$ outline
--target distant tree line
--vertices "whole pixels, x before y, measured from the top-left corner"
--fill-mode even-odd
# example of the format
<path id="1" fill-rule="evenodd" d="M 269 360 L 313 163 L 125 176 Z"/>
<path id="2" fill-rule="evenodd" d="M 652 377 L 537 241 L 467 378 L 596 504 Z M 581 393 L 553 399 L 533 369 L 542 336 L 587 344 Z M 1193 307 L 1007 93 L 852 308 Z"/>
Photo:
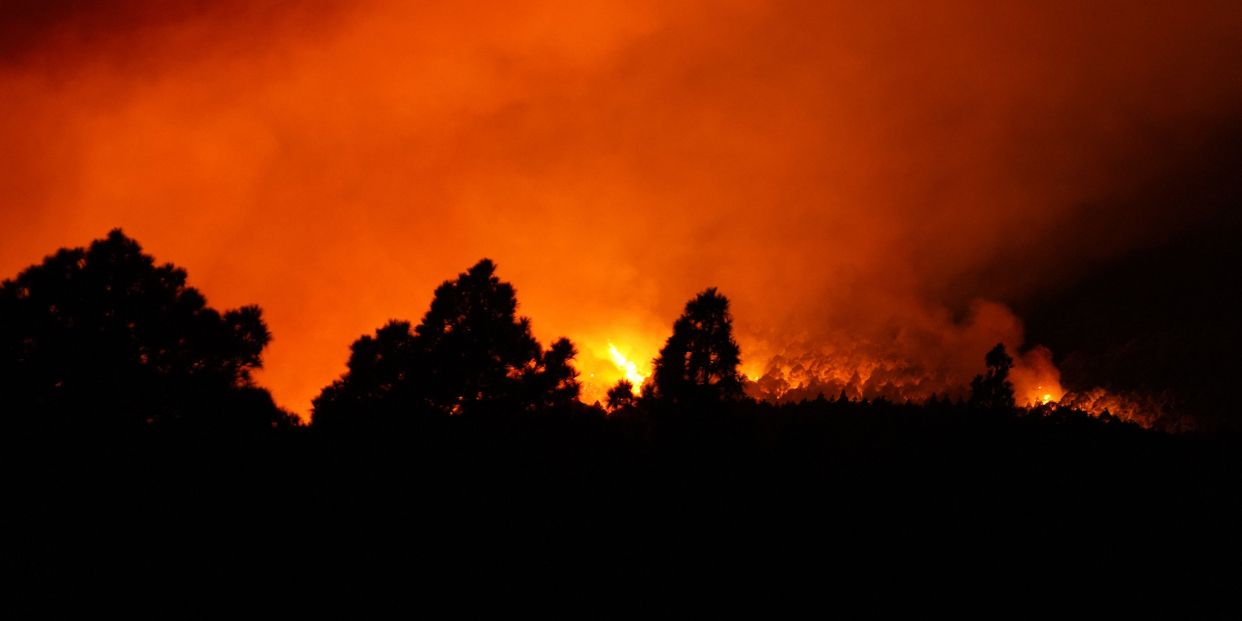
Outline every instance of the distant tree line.
<path id="1" fill-rule="evenodd" d="M 262 352 L 271 338 L 258 306 L 219 311 L 208 306 L 203 295 L 186 284 L 186 271 L 169 264 L 159 265 L 119 229 L 86 248 L 63 249 L 0 285 L 0 385 L 12 429 L 72 428 L 117 430 L 151 428 L 204 431 L 277 430 L 299 426 L 297 418 L 277 407 L 268 392 L 254 383 L 251 373 L 262 366 Z M 709 287 L 688 301 L 654 363 L 653 377 L 638 391 L 625 379 L 607 391 L 604 405 L 581 404 L 574 343 L 562 337 L 545 349 L 532 335 L 529 318 L 518 316 L 515 289 L 496 275 L 496 264 L 485 258 L 436 289 L 431 305 L 417 325 L 396 319 L 353 342 L 346 373 L 313 399 L 312 427 L 325 432 L 352 433 L 383 432 L 457 416 L 482 419 L 533 413 L 640 416 L 748 403 L 727 297 Z M 972 380 L 968 409 L 1015 413 L 1013 386 L 1007 377 L 1014 361 L 999 344 L 985 356 L 986 371 Z"/>

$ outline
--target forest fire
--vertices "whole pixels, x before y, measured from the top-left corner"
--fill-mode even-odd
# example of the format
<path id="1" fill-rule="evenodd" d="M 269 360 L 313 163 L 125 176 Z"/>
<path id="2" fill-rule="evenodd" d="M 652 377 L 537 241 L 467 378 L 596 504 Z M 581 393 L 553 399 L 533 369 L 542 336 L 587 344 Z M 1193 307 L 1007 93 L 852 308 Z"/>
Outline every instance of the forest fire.
<path id="1" fill-rule="evenodd" d="M 1011 372 L 1011 380 L 1014 386 L 1015 399 L 1018 406 L 1033 407 L 1058 402 L 1066 392 L 1062 387 L 1060 370 L 1053 364 L 1052 353 L 1049 349 L 1037 346 L 1016 357 L 1014 367 Z"/>
<path id="2" fill-rule="evenodd" d="M 825 394 L 901 400 L 963 394 L 986 349 L 1002 341 L 1015 353 L 1038 341 L 1069 355 L 1080 346 L 1071 321 L 1031 301 L 1052 298 L 1099 266 L 1122 261 L 1210 215 L 1184 206 L 1195 197 L 1169 181 L 1204 178 L 1181 169 L 1229 170 L 1212 142 L 1235 126 L 1222 115 L 1242 102 L 1241 82 L 1182 67 L 1238 67 L 1237 11 L 1226 6 L 1177 19 L 1174 5 L 1128 7 L 1124 26 L 1099 11 L 1060 39 L 1064 17 L 1040 6 L 929 8 L 816 3 L 724 3 L 705 13 L 660 3 L 599 2 L 552 10 L 538 2 L 453 9 L 383 0 L 341 4 L 326 14 L 296 2 L 261 9 L 203 2 L 184 9 L 136 0 L 117 12 L 86 3 L 30 3 L 31 14 L 0 23 L 16 36 L 0 72 L 3 106 L 0 226 L 12 233 L 0 249 L 0 271 L 11 275 L 50 248 L 78 243 L 118 225 L 191 270 L 194 284 L 217 305 L 261 304 L 274 337 L 255 376 L 282 406 L 308 418 L 312 399 L 342 371 L 346 344 L 388 317 L 418 318 L 440 278 L 479 256 L 491 256 L 512 279 L 543 343 L 563 335 L 575 342 L 587 400 L 625 378 L 638 387 L 686 294 L 714 285 L 731 296 L 750 392 L 785 401 Z M 1021 355 L 1013 376 L 1018 404 L 1056 404 L 1067 394 L 1054 368 Z M 1107 369 L 1095 370 L 1089 384 L 1142 389 Z M 1147 105 L 1153 84 L 1187 95 Z M 1147 193 L 1147 187 L 1174 187 L 1177 202 Z M 1100 351 L 1127 343 L 1120 327 Z M 1159 348 L 1184 347 L 1177 338 L 1163 338 Z M 973 19 L 997 24 L 975 32 Z"/>
<path id="3" fill-rule="evenodd" d="M 777 356 L 768 364 L 767 371 L 750 386 L 750 393 L 757 398 L 777 402 L 784 402 L 815 398 L 821 393 L 828 398 L 843 394 L 850 399 L 884 399 L 896 402 L 922 402 L 934 397 L 963 398 L 968 397 L 971 373 L 945 368 L 935 369 L 896 357 L 870 358 L 862 353 L 850 358 L 836 359 L 828 356 L 806 355 L 793 357 Z M 1017 357 L 1011 376 L 1017 405 L 1031 407 L 1058 401 L 1065 392 L 1060 385 L 1059 374 L 1046 349 L 1037 348 Z"/>
<path id="4" fill-rule="evenodd" d="M 610 355 L 614 364 L 621 373 L 623 378 L 631 383 L 635 395 L 639 394 L 641 387 L 646 376 L 639 372 L 637 364 L 625 356 L 611 341 L 608 345 Z"/>
<path id="5" fill-rule="evenodd" d="M 933 399 L 965 400 L 969 398 L 970 375 L 955 377 L 894 358 L 883 359 L 861 356 L 848 360 L 834 360 L 824 356 L 804 355 L 794 357 L 778 356 L 771 361 L 763 376 L 747 385 L 748 394 L 758 399 L 778 403 L 795 402 L 819 397 L 836 398 L 843 395 L 846 399 L 921 403 Z M 1059 371 L 1053 363 L 1051 353 L 1047 348 L 1035 347 L 1016 357 L 1010 376 L 1016 405 L 1030 412 L 1045 414 L 1064 407 L 1097 417 L 1109 417 L 1145 427 L 1184 430 L 1191 421 L 1173 414 L 1167 398 L 1149 395 L 1115 393 L 1099 387 L 1078 391 L 1066 390 L 1061 384 Z"/>
<path id="6" fill-rule="evenodd" d="M 1074 409 L 1098 417 L 1108 416 L 1115 419 L 1140 425 L 1145 428 L 1157 428 L 1169 431 L 1189 431 L 1195 428 L 1193 419 L 1179 414 L 1173 409 L 1171 398 L 1166 395 L 1161 395 L 1130 393 L 1115 393 L 1099 387 L 1082 391 L 1067 393 L 1056 405 Z"/>
<path id="7" fill-rule="evenodd" d="M 830 617 L 865 610 L 986 605 L 1004 618 L 1042 604 L 1074 611 L 1093 595 L 1115 610 L 1148 584 L 1192 615 L 1228 597 L 1242 548 L 1242 422 L 1237 396 L 1242 355 L 1242 2 L 714 0 L 481 0 L 470 2 L 387 0 L 0 0 L 0 447 L 5 463 L 6 563 L 30 598 L 8 598 L 17 619 L 75 607 L 88 590 L 128 609 L 175 605 L 180 617 L 259 605 L 291 615 L 339 593 L 351 607 L 486 608 L 531 600 L 585 610 L 734 607 L 756 598 Z"/>

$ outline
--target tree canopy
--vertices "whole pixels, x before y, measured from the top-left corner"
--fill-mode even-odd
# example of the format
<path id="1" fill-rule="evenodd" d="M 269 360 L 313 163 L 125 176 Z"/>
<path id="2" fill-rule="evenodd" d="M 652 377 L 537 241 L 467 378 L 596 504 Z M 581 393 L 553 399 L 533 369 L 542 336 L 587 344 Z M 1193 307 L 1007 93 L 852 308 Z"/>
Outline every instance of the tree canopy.
<path id="1" fill-rule="evenodd" d="M 612 387 L 606 392 L 606 403 L 609 410 L 614 412 L 622 410 L 633 405 L 635 401 L 634 390 L 634 386 L 628 379 L 622 378 Z"/>
<path id="2" fill-rule="evenodd" d="M 413 330 L 408 322 L 392 321 L 373 336 L 364 336 L 353 344 L 347 373 L 323 391 L 313 404 L 315 425 L 360 424 L 368 417 L 391 421 L 404 417 L 443 416 L 473 412 L 519 410 L 568 405 L 577 399 L 580 388 L 572 361 L 577 352 L 569 340 L 561 338 L 544 352 L 531 332 L 529 319 L 518 316 L 515 289 L 495 275 L 496 265 L 485 258 L 457 277 L 438 286 L 429 309 Z"/>
<path id="3" fill-rule="evenodd" d="M 654 393 L 657 398 L 675 401 L 694 399 L 737 399 L 743 395 L 743 379 L 738 369 L 740 362 L 740 348 L 732 336 L 732 321 L 728 299 L 713 288 L 708 288 L 689 301 L 682 315 L 675 321 L 672 334 L 660 351 L 654 367 Z"/>
<path id="4" fill-rule="evenodd" d="M 971 383 L 971 394 L 970 403 L 975 407 L 991 410 L 1012 410 L 1015 405 L 1014 388 L 1008 377 L 1014 361 L 1007 353 L 1003 344 L 999 343 L 984 356 L 987 369 L 984 373 L 975 377 Z"/>
<path id="5" fill-rule="evenodd" d="M 222 312 L 209 307 L 202 293 L 186 284 L 186 271 L 169 264 L 159 265 L 119 229 L 86 248 L 63 249 L 0 286 L 0 392 L 8 403 L 12 424 L 23 426 L 71 425 L 115 429 L 178 425 L 262 428 L 292 423 L 292 417 L 276 408 L 269 394 L 253 384 L 251 373 L 262 366 L 261 353 L 272 338 L 256 305 Z"/>

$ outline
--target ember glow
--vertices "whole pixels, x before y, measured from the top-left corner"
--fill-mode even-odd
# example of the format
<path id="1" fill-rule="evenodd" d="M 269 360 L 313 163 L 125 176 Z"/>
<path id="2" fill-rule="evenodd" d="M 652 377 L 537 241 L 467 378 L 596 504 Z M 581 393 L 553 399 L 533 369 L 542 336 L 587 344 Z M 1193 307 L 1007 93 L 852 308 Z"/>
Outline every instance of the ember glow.
<path id="1" fill-rule="evenodd" d="M 1059 401 L 1065 393 L 1060 382 L 1060 372 L 1054 364 L 1051 350 L 1043 347 L 1035 347 L 1015 358 L 1015 366 L 1010 377 L 1015 389 L 1015 399 L 1018 405 L 1030 407 Z"/>
<path id="2" fill-rule="evenodd" d="M 1051 352 L 1029 341 L 1018 310 L 1108 261 L 1139 252 L 1202 217 L 1179 202 L 1152 208 L 1130 201 L 1202 153 L 1242 107 L 1242 13 L 1237 3 L 946 2 L 894 6 L 848 2 L 483 2 L 466 5 L 410 2 L 171 3 L 130 0 L 119 4 L 11 2 L 0 20 L 0 142 L 0 272 L 11 276 L 52 248 L 81 245 L 120 226 L 160 259 L 178 263 L 217 307 L 260 304 L 274 335 L 260 379 L 285 407 L 306 414 L 310 399 L 343 371 L 350 341 L 395 317 L 418 321 L 436 285 L 485 256 L 495 260 L 544 344 L 563 334 L 575 341 L 588 403 L 623 376 L 639 387 L 685 300 L 709 285 L 729 295 L 751 393 L 783 400 L 819 393 L 916 400 L 943 393 L 960 396 L 991 346 L 1003 341 L 1018 361 L 1012 376 L 1020 403 L 1047 403 L 1092 386 L 1063 386 Z"/>
<path id="3" fill-rule="evenodd" d="M 1068 393 L 1058 403 L 1098 417 L 1106 414 L 1120 420 L 1137 424 L 1149 428 L 1156 427 L 1172 431 L 1184 431 L 1196 427 L 1191 419 L 1176 412 L 1167 396 L 1148 394 L 1119 394 L 1098 387 L 1078 392 Z"/>

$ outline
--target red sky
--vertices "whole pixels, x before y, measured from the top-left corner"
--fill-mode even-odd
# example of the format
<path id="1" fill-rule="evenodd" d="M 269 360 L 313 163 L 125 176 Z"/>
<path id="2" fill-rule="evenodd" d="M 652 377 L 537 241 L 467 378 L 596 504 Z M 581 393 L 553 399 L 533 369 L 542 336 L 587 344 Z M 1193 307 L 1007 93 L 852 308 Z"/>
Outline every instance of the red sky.
<path id="1" fill-rule="evenodd" d="M 201 2 L 12 2 L 0 11 L 0 274 L 10 276 L 60 246 L 80 246 L 120 225 L 159 259 L 179 264 L 216 307 L 261 304 L 275 336 L 261 380 L 286 407 L 305 413 L 311 397 L 343 371 L 350 341 L 392 318 L 421 318 L 435 286 L 487 255 L 498 263 L 543 342 L 564 334 L 580 346 L 580 367 L 603 385 L 620 376 L 607 354 L 610 341 L 636 360 L 652 358 L 687 298 L 709 285 L 731 297 L 747 372 L 758 376 L 772 355 L 814 352 L 854 365 L 883 359 L 945 381 L 966 381 L 995 341 L 1023 345 L 1022 321 L 1008 309 L 1083 274 L 1100 261 L 1145 247 L 1201 217 L 1191 206 L 1131 200 L 1179 171 L 1237 117 L 1242 96 L 1242 6 L 1234 2 L 629 2 Z"/>

